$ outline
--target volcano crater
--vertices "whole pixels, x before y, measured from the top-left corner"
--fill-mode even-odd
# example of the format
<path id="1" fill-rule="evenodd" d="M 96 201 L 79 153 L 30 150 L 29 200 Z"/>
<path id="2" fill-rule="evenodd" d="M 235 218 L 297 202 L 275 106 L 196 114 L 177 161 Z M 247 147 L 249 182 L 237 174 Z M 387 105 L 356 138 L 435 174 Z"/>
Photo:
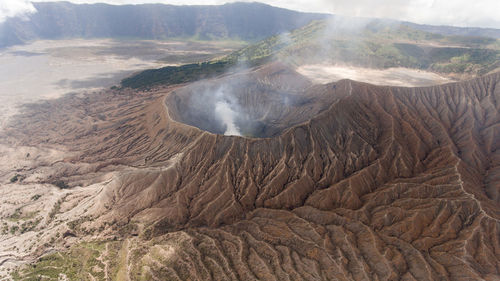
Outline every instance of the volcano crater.
<path id="1" fill-rule="evenodd" d="M 331 104 L 333 96 L 324 94 L 319 88 L 328 86 L 311 85 L 313 84 L 301 75 L 291 70 L 270 71 L 265 69 L 249 73 L 232 75 L 217 79 L 201 81 L 176 90 L 167 97 L 166 102 L 170 117 L 175 121 L 189 125 L 214 134 L 243 136 L 253 138 L 263 138 L 274 137 L 281 134 L 285 130 L 298 124 L 308 121 Z"/>

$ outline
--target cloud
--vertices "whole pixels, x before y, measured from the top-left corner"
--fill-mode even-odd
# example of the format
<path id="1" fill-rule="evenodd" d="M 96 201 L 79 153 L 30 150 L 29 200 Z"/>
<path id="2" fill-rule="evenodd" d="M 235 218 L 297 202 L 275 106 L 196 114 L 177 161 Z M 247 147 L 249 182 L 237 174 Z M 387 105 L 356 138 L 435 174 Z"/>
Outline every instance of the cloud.
<path id="1" fill-rule="evenodd" d="M 469 27 L 474 26 L 500 28 L 500 16 L 497 15 L 500 10 L 500 1 L 496 0 L 452 0 L 380 0 L 376 1 L 368 0 L 319 0 L 326 6 L 324 7 L 334 13 L 352 16 L 387 18 L 402 20 L 425 24 L 462 26 Z"/>
<path id="2" fill-rule="evenodd" d="M 0 23 L 4 21 L 10 17 L 24 17 L 29 14 L 36 12 L 36 10 L 32 4 L 30 0 L 0 0 Z"/>

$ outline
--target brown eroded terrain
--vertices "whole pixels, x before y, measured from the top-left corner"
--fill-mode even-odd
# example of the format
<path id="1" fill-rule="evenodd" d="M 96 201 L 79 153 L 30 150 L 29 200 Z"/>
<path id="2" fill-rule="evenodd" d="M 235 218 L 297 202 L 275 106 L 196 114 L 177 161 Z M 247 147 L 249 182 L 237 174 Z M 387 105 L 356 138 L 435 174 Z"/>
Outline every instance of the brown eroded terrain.
<path id="1" fill-rule="evenodd" d="M 48 148 L 62 145 L 66 150 L 61 160 L 49 165 L 51 173 L 35 180 L 48 183 L 58 178 L 73 187 L 75 193 L 84 186 L 100 186 L 101 191 L 85 209 L 72 233 L 82 239 L 116 236 L 121 242 L 124 267 L 120 267 L 115 278 L 106 272 L 105 279 L 158 280 L 498 280 L 500 269 L 500 74 L 494 74 L 463 82 L 419 88 L 377 86 L 348 80 L 322 85 L 313 85 L 300 75 L 276 63 L 249 71 L 240 81 L 239 74 L 184 87 L 159 88 L 150 92 L 114 91 L 86 96 L 74 95 L 32 106 L 6 129 L 4 143 Z M 259 123 L 258 129 L 245 137 L 221 135 L 224 129 L 212 115 L 203 115 L 192 101 L 217 85 L 226 85 L 245 117 Z M 19 171 L 28 177 L 43 167 L 37 165 Z M 59 238 L 54 245 L 62 245 L 66 238 Z M 235 119 L 235 125 L 245 126 L 241 120 Z M 64 221 L 62 212 L 54 217 Z"/>

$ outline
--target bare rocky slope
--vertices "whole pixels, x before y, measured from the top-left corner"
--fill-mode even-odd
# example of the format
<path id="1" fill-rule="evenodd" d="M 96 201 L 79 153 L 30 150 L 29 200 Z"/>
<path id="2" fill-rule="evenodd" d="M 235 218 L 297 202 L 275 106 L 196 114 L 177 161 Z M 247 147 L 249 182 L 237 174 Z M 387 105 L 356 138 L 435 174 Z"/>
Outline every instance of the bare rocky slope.
<path id="1" fill-rule="evenodd" d="M 194 118 L 189 99 L 198 93 L 197 86 L 162 88 L 147 92 L 117 91 L 86 97 L 72 96 L 32 107 L 8 129 L 4 141 L 25 145 L 63 145 L 71 148 L 71 156 L 54 165 L 58 170 L 50 177 L 64 180 L 72 186 L 95 182 L 100 171 L 112 169 L 123 171 L 107 183 L 88 212 L 92 219 L 79 221 L 87 230 L 112 223 L 131 232 L 121 231 L 128 251 L 126 275 L 132 280 L 499 280 L 500 269 L 500 74 L 496 73 L 468 81 L 424 88 L 384 87 L 346 80 L 324 85 L 312 85 L 299 74 L 273 63 L 250 71 L 245 74 L 245 81 L 252 81 L 252 87 L 238 83 L 238 74 L 204 82 L 224 85 L 228 79 L 241 86 L 235 97 L 253 119 L 266 124 L 266 133 L 250 137 L 224 136 L 196 128 L 202 118 Z M 282 91 L 301 98 L 300 103 L 288 103 L 272 98 Z M 296 92 L 286 91 L 291 80 L 295 83 Z M 106 272 L 105 279 L 116 279 Z M 86 235 L 76 229 L 76 236 Z"/>

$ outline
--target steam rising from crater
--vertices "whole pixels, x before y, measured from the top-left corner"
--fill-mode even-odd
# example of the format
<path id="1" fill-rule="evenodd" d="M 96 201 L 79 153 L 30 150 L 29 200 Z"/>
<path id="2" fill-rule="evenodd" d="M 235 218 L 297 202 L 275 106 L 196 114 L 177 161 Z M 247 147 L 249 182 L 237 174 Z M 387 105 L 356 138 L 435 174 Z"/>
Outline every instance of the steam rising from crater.
<path id="1" fill-rule="evenodd" d="M 232 135 L 241 136 L 241 132 L 236 124 L 236 118 L 240 113 L 234 110 L 240 107 L 234 102 L 220 94 L 223 92 L 218 92 L 219 97 L 215 104 L 215 109 L 214 111 L 217 119 L 218 119 L 223 123 L 226 128 L 224 134 L 225 135 Z"/>
<path id="2" fill-rule="evenodd" d="M 191 86 L 192 88 L 188 92 L 196 93 L 189 96 L 188 102 L 180 113 L 185 117 L 181 118 L 190 121 L 189 123 L 205 130 L 218 134 L 222 134 L 230 136 L 243 136 L 243 129 L 249 126 L 247 123 L 249 119 L 248 115 L 238 99 L 237 89 L 236 85 L 233 85 L 228 81 L 219 85 L 208 81 L 201 81 Z"/>
<path id="3" fill-rule="evenodd" d="M 321 103 L 314 102 L 317 97 L 313 92 L 307 92 L 310 88 L 311 82 L 294 71 L 281 64 L 270 64 L 260 68 L 239 71 L 217 79 L 202 80 L 177 90 L 166 100 L 170 116 L 175 120 L 215 134 L 237 136 L 244 136 L 250 138 L 264 138 L 276 136 L 287 128 L 306 121 L 323 109 L 328 106 L 329 102 Z M 318 94 L 324 93 L 321 89 Z"/>

